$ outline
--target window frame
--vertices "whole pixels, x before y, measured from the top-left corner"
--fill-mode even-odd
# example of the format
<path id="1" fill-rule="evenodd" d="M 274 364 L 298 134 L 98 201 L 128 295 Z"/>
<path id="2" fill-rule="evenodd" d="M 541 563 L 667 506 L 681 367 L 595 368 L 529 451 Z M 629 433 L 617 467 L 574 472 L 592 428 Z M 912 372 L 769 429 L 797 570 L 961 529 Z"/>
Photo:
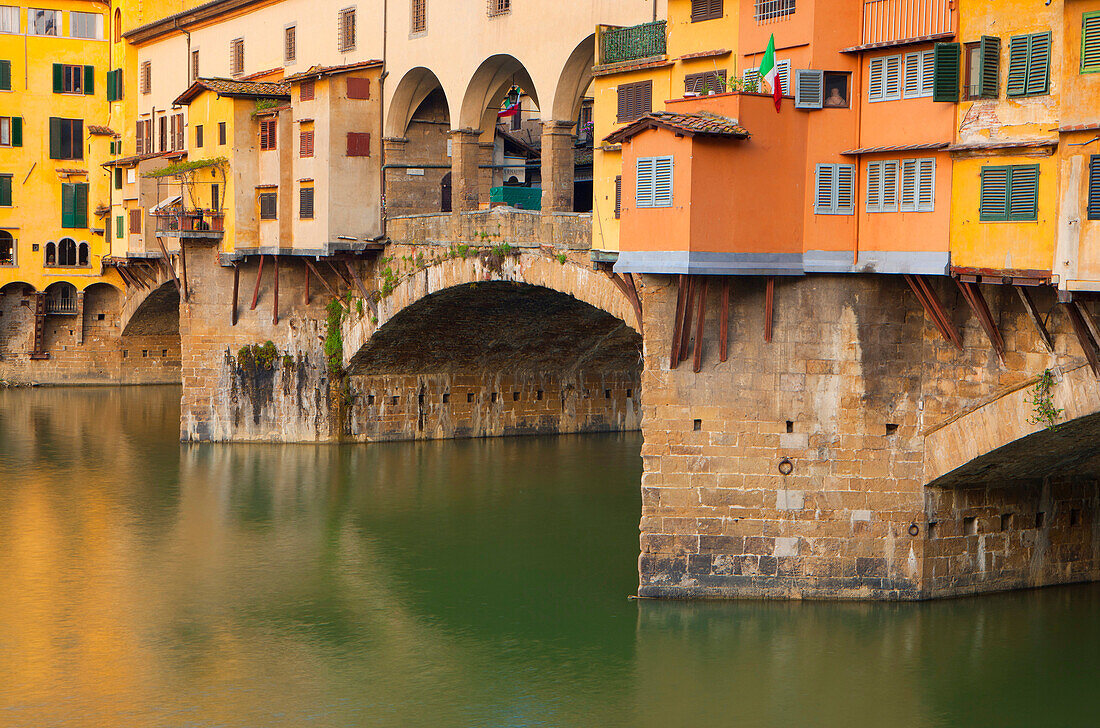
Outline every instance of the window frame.
<path id="1" fill-rule="evenodd" d="M 260 151 L 271 151 L 277 149 L 278 141 L 278 117 L 262 118 L 259 121 L 259 147 Z"/>
<path id="2" fill-rule="evenodd" d="M 27 8 L 27 30 L 26 34 L 41 37 L 61 37 L 62 23 L 62 10 L 38 8 Z M 35 17 L 33 13 L 51 13 L 55 14 L 54 33 L 38 32 L 36 28 L 33 31 Z"/>
<path id="3" fill-rule="evenodd" d="M 905 213 L 935 212 L 936 172 L 936 157 L 912 157 L 900 159 L 899 168 L 898 203 L 899 211 Z M 922 201 L 922 193 L 925 177 L 924 173 L 926 162 L 928 170 L 929 202 Z M 910 162 L 913 166 L 914 172 L 911 180 L 907 182 L 907 166 Z M 907 201 L 910 184 L 912 187 L 911 203 Z"/>
<path id="4" fill-rule="evenodd" d="M 1086 216 L 1088 220 L 1100 220 L 1100 154 L 1092 154 L 1089 159 L 1089 176 L 1086 191 Z"/>
<path id="5" fill-rule="evenodd" d="M 298 215 L 300 220 L 315 220 L 315 188 L 311 182 L 309 185 L 302 183 L 299 187 L 299 208 Z M 308 215 L 307 212 L 307 196 L 308 198 Z"/>
<path id="6" fill-rule="evenodd" d="M 987 165 L 982 167 L 980 171 L 979 198 L 979 222 L 1038 222 L 1038 201 L 1040 174 L 1040 165 L 1036 163 L 1021 165 Z M 1011 213 L 1013 198 L 1013 174 L 1024 170 L 1034 172 L 1034 188 L 1032 192 L 1033 199 L 1032 212 L 1025 216 L 1015 216 Z M 1003 214 L 986 214 L 985 209 L 985 200 L 987 192 L 986 175 L 995 172 L 1005 172 L 1004 191 L 1005 202 Z"/>
<path id="7" fill-rule="evenodd" d="M 16 6 L 2 5 L 0 8 L 0 18 L 6 15 L 10 17 L 12 13 L 7 11 L 14 11 L 14 30 L 4 30 L 0 24 L 0 34 L 9 34 L 18 35 L 22 34 L 23 25 L 22 20 L 22 6 Z"/>
<path id="8" fill-rule="evenodd" d="M 684 75 L 684 94 L 693 93 L 699 95 L 706 95 L 709 81 L 711 91 L 718 93 L 725 92 L 728 75 L 725 68 L 689 74 Z"/>
<path id="9" fill-rule="evenodd" d="M 240 36 L 230 40 L 230 64 L 229 62 L 230 75 L 235 77 L 243 74 L 245 65 L 244 56 L 244 37 Z"/>
<path id="10" fill-rule="evenodd" d="M 487 16 L 491 18 L 510 14 L 511 10 L 511 0 L 487 0 Z"/>
<path id="11" fill-rule="evenodd" d="M 78 39 L 93 40 L 104 40 L 104 20 L 102 14 L 82 11 L 74 11 L 69 11 L 69 37 Z M 93 25 L 92 31 L 93 35 L 77 35 L 75 31 L 77 18 L 79 16 L 85 16 Z"/>
<path id="12" fill-rule="evenodd" d="M 83 119 L 74 119 L 59 117 L 50 117 L 50 159 L 56 159 L 73 160 L 84 159 L 83 149 L 84 143 L 84 124 Z M 64 148 L 67 140 L 69 147 L 69 153 L 67 156 Z M 55 132 L 57 135 L 56 146 L 54 140 Z M 53 156 L 56 150 L 57 156 Z"/>
<path id="13" fill-rule="evenodd" d="M 635 160 L 635 209 L 673 208 L 675 197 L 674 185 L 675 163 L 673 155 L 661 155 L 650 157 L 640 157 Z M 663 178 L 667 181 L 667 195 L 661 191 Z M 643 190 L 643 172 L 647 173 L 649 181 Z"/>
<path id="14" fill-rule="evenodd" d="M 299 158 L 310 158 L 314 156 L 314 151 L 315 129 L 299 129 Z"/>
<path id="15" fill-rule="evenodd" d="M 900 182 L 901 166 L 899 160 L 869 160 L 866 165 L 865 196 L 865 212 L 870 214 L 898 212 L 899 208 L 901 186 Z M 887 197 L 888 181 L 892 183 L 892 194 Z M 873 179 L 878 181 L 877 189 L 873 192 L 872 188 Z"/>
<path id="16" fill-rule="evenodd" d="M 1080 73 L 1100 73 L 1100 10 L 1082 13 L 1080 60 Z M 1094 40 L 1095 45 L 1094 50 L 1095 56 L 1093 66 L 1086 65 L 1087 51 L 1086 43 L 1088 39 L 1090 30 L 1095 33 Z M 1090 29 L 1090 20 L 1092 25 Z"/>
<path id="17" fill-rule="evenodd" d="M 278 220 L 278 195 L 276 190 L 270 189 L 262 189 L 257 191 L 257 197 L 258 219 L 264 221 Z M 270 203 L 270 213 L 265 212 L 265 204 Z"/>
<path id="18" fill-rule="evenodd" d="M 855 215 L 855 192 L 856 168 L 855 164 L 837 163 L 817 163 L 814 169 L 815 174 L 814 197 L 814 214 L 825 215 Z M 840 171 L 845 172 L 849 177 L 848 183 L 850 200 L 848 205 L 840 206 L 841 178 Z M 822 198 L 821 190 L 822 172 L 829 169 L 829 185 L 828 198 L 829 204 L 825 205 L 821 204 Z"/>
<path id="19" fill-rule="evenodd" d="M 617 123 L 630 123 L 652 111 L 653 91 L 653 84 L 651 79 L 620 84 L 616 88 L 617 111 L 616 116 Z M 622 98 L 624 90 L 630 94 L 626 99 Z"/>
<path id="20" fill-rule="evenodd" d="M 753 18 L 757 24 L 777 22 L 788 18 L 796 12 L 796 0 L 754 0 L 753 7 Z"/>
<path id="21" fill-rule="evenodd" d="M 284 26 L 283 33 L 283 50 L 284 64 L 291 65 L 296 64 L 296 53 L 297 49 L 296 40 L 296 23 L 290 23 Z"/>
<path id="22" fill-rule="evenodd" d="M 151 92 L 151 60 L 146 60 L 141 62 L 139 69 L 139 83 L 140 93 L 143 95 L 149 95 Z"/>
<path id="23" fill-rule="evenodd" d="M 1050 30 L 1036 33 L 1012 35 L 1009 39 L 1009 58 L 1008 75 L 1006 79 L 1006 98 L 1023 98 L 1050 94 L 1050 72 L 1052 49 L 1052 35 Z M 1045 52 L 1046 56 L 1042 87 L 1037 89 L 1032 87 L 1033 73 L 1035 66 L 1036 40 L 1045 39 L 1046 47 Z M 1019 77 L 1014 78 L 1014 73 L 1018 74 L 1021 61 L 1023 65 L 1023 85 L 1014 88 L 1013 83 L 1020 83 Z M 1023 59 L 1015 59 L 1016 47 L 1022 47 Z M 1024 46 L 1017 46 L 1018 42 Z"/>
<path id="24" fill-rule="evenodd" d="M 427 0 L 410 0 L 410 36 L 418 36 L 426 33 L 427 27 Z"/>
<path id="25" fill-rule="evenodd" d="M 339 53 L 349 53 L 356 50 L 357 30 L 356 6 L 349 6 L 343 8 L 338 11 L 337 25 L 337 49 Z"/>
<path id="26" fill-rule="evenodd" d="M 724 17 L 724 5 L 723 0 L 691 0 L 691 13 L 690 18 L 692 23 L 699 22 L 704 22 L 709 20 L 720 19 Z"/>

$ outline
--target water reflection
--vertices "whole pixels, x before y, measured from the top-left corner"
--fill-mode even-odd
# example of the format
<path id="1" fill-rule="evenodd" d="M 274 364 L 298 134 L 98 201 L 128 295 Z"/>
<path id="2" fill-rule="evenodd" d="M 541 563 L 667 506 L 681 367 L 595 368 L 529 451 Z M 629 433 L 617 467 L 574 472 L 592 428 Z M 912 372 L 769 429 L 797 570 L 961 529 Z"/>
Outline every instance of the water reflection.
<path id="1" fill-rule="evenodd" d="M 190 446 L 178 444 L 178 389 L 0 391 L 0 725 L 103 726 L 439 726 L 898 725 L 902 726 L 1075 724 L 1090 721 L 1083 698 L 1098 676 L 1100 589 L 1083 587 L 928 605 L 635 603 L 639 466 L 637 436 L 570 437 L 357 446 Z"/>

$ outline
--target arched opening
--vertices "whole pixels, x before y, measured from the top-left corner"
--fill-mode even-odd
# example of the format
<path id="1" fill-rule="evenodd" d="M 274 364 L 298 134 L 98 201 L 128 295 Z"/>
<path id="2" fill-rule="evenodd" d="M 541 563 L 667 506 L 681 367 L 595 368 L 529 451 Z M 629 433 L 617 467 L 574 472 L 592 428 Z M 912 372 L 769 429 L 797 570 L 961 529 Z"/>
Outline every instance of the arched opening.
<path id="1" fill-rule="evenodd" d="M 572 159 L 568 161 L 562 160 L 562 164 L 572 163 L 572 169 L 561 169 L 566 176 L 571 176 L 572 210 L 576 212 L 591 212 L 593 205 L 593 168 L 594 128 L 593 108 L 594 100 L 591 95 L 592 71 L 595 61 L 595 34 L 583 40 L 576 46 L 563 67 L 555 92 L 553 113 L 556 120 L 574 120 Z M 562 180 L 562 187 L 569 189 L 568 180 Z"/>
<path id="2" fill-rule="evenodd" d="M 45 247 L 44 254 L 44 266 L 57 266 L 57 253 L 56 244 L 53 242 L 48 242 Z"/>
<path id="3" fill-rule="evenodd" d="M 67 266 L 74 267 L 78 265 L 78 250 L 76 242 L 70 238 L 64 238 L 58 243 L 57 256 L 57 265 L 62 267 Z"/>
<path id="4" fill-rule="evenodd" d="M 451 120 L 447 97 L 435 74 L 425 68 L 416 68 L 408 72 L 397 86 L 387 121 L 387 156 L 385 208 L 387 217 L 450 211 L 450 197 L 442 194 L 443 188 L 450 189 L 442 180 L 450 174 L 451 152 L 450 130 Z"/>
<path id="5" fill-rule="evenodd" d="M 46 288 L 46 313 L 57 315 L 74 315 L 78 312 L 76 288 L 69 282 L 56 282 Z"/>
<path id="6" fill-rule="evenodd" d="M 120 9 L 116 8 L 114 12 L 113 31 L 113 42 L 117 44 L 121 42 L 121 33 L 122 15 Z"/>
<path id="7" fill-rule="evenodd" d="M 569 295 L 539 286 L 507 281 L 488 281 L 450 287 L 417 300 L 387 320 L 352 358 L 349 366 L 355 398 L 350 420 L 353 435 L 365 439 L 428 438 L 637 430 L 639 426 L 642 343 L 638 333 L 617 317 Z M 415 385 L 409 385 L 409 374 L 415 374 Z"/>
<path id="8" fill-rule="evenodd" d="M 441 196 L 441 212 L 452 212 L 452 174 L 449 170 L 443 177 L 441 181 L 440 198 Z"/>
<path id="9" fill-rule="evenodd" d="M 85 242 L 81 242 L 78 247 L 78 265 L 83 267 L 89 265 L 89 245 Z"/>
<path id="10" fill-rule="evenodd" d="M 4 230 L 0 230 L 0 266 L 14 266 L 16 261 L 15 258 L 15 241 L 10 231 Z"/>
<path id="11" fill-rule="evenodd" d="M 178 347 L 179 329 L 179 311 L 180 295 L 173 281 L 168 281 L 152 291 L 132 307 L 132 312 L 128 315 L 124 312 L 122 333 L 123 337 L 134 336 L 158 336 L 175 337 Z"/>

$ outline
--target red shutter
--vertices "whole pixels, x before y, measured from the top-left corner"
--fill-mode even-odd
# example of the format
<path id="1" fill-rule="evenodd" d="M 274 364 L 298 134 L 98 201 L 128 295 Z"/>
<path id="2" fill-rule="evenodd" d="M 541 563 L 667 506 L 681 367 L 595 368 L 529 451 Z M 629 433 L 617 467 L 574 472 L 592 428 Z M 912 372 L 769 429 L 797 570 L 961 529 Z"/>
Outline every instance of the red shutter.
<path id="1" fill-rule="evenodd" d="M 365 78 L 349 77 L 347 80 L 347 99 L 359 99 L 366 100 L 370 98 L 370 78 Z"/>
<path id="2" fill-rule="evenodd" d="M 370 133 L 347 132 L 347 156 L 351 157 L 356 156 L 361 156 L 365 157 L 370 156 Z"/>
<path id="3" fill-rule="evenodd" d="M 143 121 L 137 121 L 136 124 L 136 140 L 135 138 L 136 147 L 135 151 L 138 156 L 144 154 L 144 146 Z"/>
<path id="4" fill-rule="evenodd" d="M 302 82 L 300 86 L 300 101 L 309 101 L 314 99 L 315 93 L 315 88 L 314 81 L 311 79 Z"/>

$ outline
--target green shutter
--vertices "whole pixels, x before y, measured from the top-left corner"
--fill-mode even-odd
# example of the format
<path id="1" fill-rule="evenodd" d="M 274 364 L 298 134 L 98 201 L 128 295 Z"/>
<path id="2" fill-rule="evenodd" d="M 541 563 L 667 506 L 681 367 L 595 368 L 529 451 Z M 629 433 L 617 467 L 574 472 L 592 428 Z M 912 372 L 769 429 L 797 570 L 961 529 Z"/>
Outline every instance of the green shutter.
<path id="1" fill-rule="evenodd" d="M 117 94 L 116 77 L 114 71 L 107 72 L 107 101 L 117 101 Z"/>
<path id="2" fill-rule="evenodd" d="M 1082 22 L 1081 67 L 1081 73 L 1100 72 L 1100 12 L 1083 13 Z"/>
<path id="3" fill-rule="evenodd" d="M 1028 60 L 1030 40 L 1028 36 L 1014 36 L 1010 38 L 1009 53 L 1009 65 L 1006 86 L 1006 93 L 1008 97 L 1026 96 L 1027 90 Z"/>
<path id="4" fill-rule="evenodd" d="M 991 36 L 982 36 L 979 50 L 981 63 L 979 83 L 979 97 L 995 99 L 999 96 L 999 66 L 1001 47 L 1000 38 Z"/>
<path id="5" fill-rule="evenodd" d="M 1089 171 L 1088 198 L 1087 199 L 1087 215 L 1089 220 L 1100 220 L 1100 154 L 1090 156 Z"/>
<path id="6" fill-rule="evenodd" d="M 80 228 L 87 228 L 88 196 L 88 183 L 73 184 L 74 190 L 74 204 L 73 217 L 74 223 L 73 227 Z"/>
<path id="7" fill-rule="evenodd" d="M 94 95 L 94 66 L 86 65 L 84 68 L 84 95 Z"/>
<path id="8" fill-rule="evenodd" d="M 116 239 L 120 239 L 124 238 L 125 234 L 124 225 L 124 217 L 120 215 L 116 217 Z"/>
<path id="9" fill-rule="evenodd" d="M 1008 212 L 1008 219 L 1014 221 L 1033 221 L 1037 219 L 1039 165 L 1016 165 L 1008 168 L 1009 193 Z"/>
<path id="10" fill-rule="evenodd" d="M 936 43 L 934 47 L 933 96 L 934 102 L 959 102 L 959 75 L 961 48 L 959 43 Z"/>
<path id="11" fill-rule="evenodd" d="M 57 117 L 50 117 L 49 122 L 49 131 L 50 137 L 49 146 L 51 159 L 61 159 L 61 119 Z"/>
<path id="12" fill-rule="evenodd" d="M 986 166 L 981 169 L 980 206 L 980 221 L 1002 221 L 1007 220 L 1008 197 L 1008 180 L 1009 172 L 1007 167 Z"/>
<path id="13" fill-rule="evenodd" d="M 1026 87 L 1026 95 L 1043 95 L 1049 93 L 1049 80 L 1051 45 L 1051 35 L 1049 31 L 1044 33 L 1031 34 L 1029 41 L 1028 64 Z"/>
<path id="14" fill-rule="evenodd" d="M 22 117 L 12 117 L 11 122 L 11 143 L 13 147 L 22 147 L 22 141 L 23 121 Z"/>
<path id="15" fill-rule="evenodd" d="M 123 185 L 123 171 L 121 167 L 114 167 L 113 178 L 114 188 L 117 190 L 121 190 Z"/>
<path id="16" fill-rule="evenodd" d="M 11 90 L 11 60 L 0 60 L 0 90 Z"/>
<path id="17" fill-rule="evenodd" d="M 8 175 L 2 175 L 0 178 L 0 206 L 12 206 L 12 176 Z"/>
<path id="18" fill-rule="evenodd" d="M 63 65 L 58 63 L 53 63 L 53 93 L 61 93 L 63 90 Z"/>
<path id="19" fill-rule="evenodd" d="M 71 228 L 75 227 L 74 222 L 75 196 L 75 184 L 63 183 L 61 188 L 62 196 L 62 209 L 61 228 Z"/>
<path id="20" fill-rule="evenodd" d="M 116 79 L 115 81 L 117 92 L 117 100 L 122 100 L 124 96 L 123 69 L 119 68 L 114 71 Z"/>

